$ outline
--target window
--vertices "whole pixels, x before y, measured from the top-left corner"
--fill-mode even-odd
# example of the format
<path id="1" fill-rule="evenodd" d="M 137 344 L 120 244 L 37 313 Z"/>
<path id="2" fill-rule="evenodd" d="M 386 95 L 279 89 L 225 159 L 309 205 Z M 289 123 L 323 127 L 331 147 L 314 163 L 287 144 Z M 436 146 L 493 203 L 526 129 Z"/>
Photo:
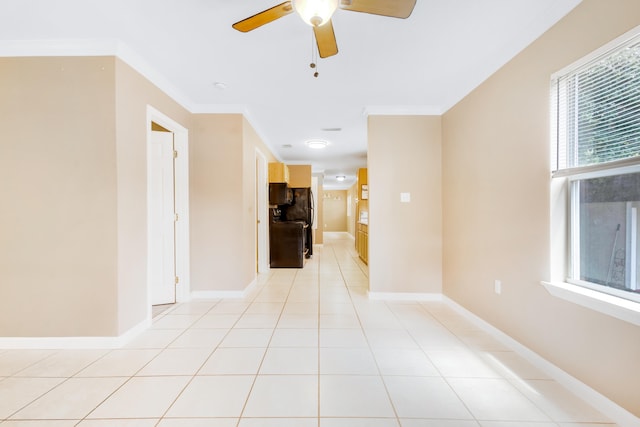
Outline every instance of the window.
<path id="1" fill-rule="evenodd" d="M 569 208 L 568 218 L 569 242 L 569 261 L 567 282 L 635 301 L 640 302 L 640 144 L 640 30 L 636 29 L 624 37 L 554 75 L 552 79 L 553 118 L 552 123 L 553 138 L 556 143 L 553 150 L 554 178 L 566 180 Z"/>

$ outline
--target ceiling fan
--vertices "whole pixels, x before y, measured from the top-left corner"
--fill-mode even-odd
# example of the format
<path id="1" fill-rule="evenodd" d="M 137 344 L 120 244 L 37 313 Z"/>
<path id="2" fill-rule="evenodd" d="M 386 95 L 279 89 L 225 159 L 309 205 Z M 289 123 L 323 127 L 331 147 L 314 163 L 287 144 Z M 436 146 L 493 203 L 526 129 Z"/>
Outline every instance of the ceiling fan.
<path id="1" fill-rule="evenodd" d="M 315 37 L 320 57 L 324 58 L 332 56 L 338 53 L 338 49 L 331 18 L 337 8 L 345 10 L 398 18 L 406 18 L 411 15 L 417 0 L 290 0 L 251 16 L 232 25 L 234 29 L 243 32 L 248 32 L 296 11 L 305 22 L 313 27 Z"/>

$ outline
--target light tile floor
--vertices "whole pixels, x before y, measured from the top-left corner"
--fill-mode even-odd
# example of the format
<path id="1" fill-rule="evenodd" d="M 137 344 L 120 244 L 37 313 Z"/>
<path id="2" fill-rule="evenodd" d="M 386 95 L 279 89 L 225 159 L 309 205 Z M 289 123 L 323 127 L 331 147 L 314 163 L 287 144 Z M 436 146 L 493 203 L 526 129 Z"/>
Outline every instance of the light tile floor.
<path id="1" fill-rule="evenodd" d="M 373 301 L 367 298 L 367 268 L 357 258 L 351 240 L 342 234 L 327 234 L 325 243 L 303 269 L 275 269 L 259 277 L 259 284 L 245 300 L 192 301 L 174 306 L 155 315 L 152 327 L 123 348 L 114 350 L 0 350 L 0 426 L 41 427 L 148 427 L 544 427 L 614 426 L 609 420 L 442 303 L 408 303 Z"/>

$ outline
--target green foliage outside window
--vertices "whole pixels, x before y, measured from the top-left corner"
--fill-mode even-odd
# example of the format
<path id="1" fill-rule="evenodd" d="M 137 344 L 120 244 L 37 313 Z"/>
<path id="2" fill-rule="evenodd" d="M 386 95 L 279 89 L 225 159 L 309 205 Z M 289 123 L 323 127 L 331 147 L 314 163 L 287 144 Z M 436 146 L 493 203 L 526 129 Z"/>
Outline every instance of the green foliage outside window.
<path id="1" fill-rule="evenodd" d="M 574 113 L 567 116 L 567 134 L 574 143 L 568 145 L 568 158 L 573 160 L 569 166 L 583 166 L 640 156 L 640 43 L 636 43 L 592 64 L 586 68 L 570 76 L 567 82 L 567 107 Z"/>

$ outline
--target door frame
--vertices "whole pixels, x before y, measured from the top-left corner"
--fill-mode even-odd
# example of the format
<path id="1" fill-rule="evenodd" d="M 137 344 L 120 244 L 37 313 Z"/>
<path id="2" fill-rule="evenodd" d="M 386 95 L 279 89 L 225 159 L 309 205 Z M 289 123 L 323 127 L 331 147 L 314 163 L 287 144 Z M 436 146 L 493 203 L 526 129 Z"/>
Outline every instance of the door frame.
<path id="1" fill-rule="evenodd" d="M 266 156 L 257 148 L 255 149 L 256 171 L 256 177 L 255 181 L 256 189 L 256 218 L 257 224 L 256 233 L 257 267 L 258 273 L 264 273 L 268 271 L 269 267 L 268 258 L 268 217 L 267 213 L 268 209 L 268 199 L 267 195 L 268 185 L 268 180 L 267 176 L 268 172 L 267 165 L 268 167 Z"/>
<path id="2" fill-rule="evenodd" d="M 176 276 L 180 278 L 176 286 L 176 302 L 182 302 L 190 300 L 190 268 L 189 233 L 189 161 L 188 130 L 178 123 L 152 106 L 147 105 L 146 130 L 147 165 L 150 160 L 152 121 L 168 130 L 174 134 L 174 148 L 178 153 L 175 163 L 175 204 L 178 217 L 175 229 Z M 147 273 L 147 299 L 148 315 L 150 319 L 152 315 L 151 303 L 152 299 L 151 282 Z M 147 219 L 149 218 L 150 194 L 147 186 Z M 147 272 L 152 269 L 151 261 L 147 255 Z M 149 221 L 147 221 L 147 235 L 149 237 Z M 147 182 L 149 182 L 149 170 L 147 166 Z M 151 240 L 147 237 L 147 246 Z"/>

